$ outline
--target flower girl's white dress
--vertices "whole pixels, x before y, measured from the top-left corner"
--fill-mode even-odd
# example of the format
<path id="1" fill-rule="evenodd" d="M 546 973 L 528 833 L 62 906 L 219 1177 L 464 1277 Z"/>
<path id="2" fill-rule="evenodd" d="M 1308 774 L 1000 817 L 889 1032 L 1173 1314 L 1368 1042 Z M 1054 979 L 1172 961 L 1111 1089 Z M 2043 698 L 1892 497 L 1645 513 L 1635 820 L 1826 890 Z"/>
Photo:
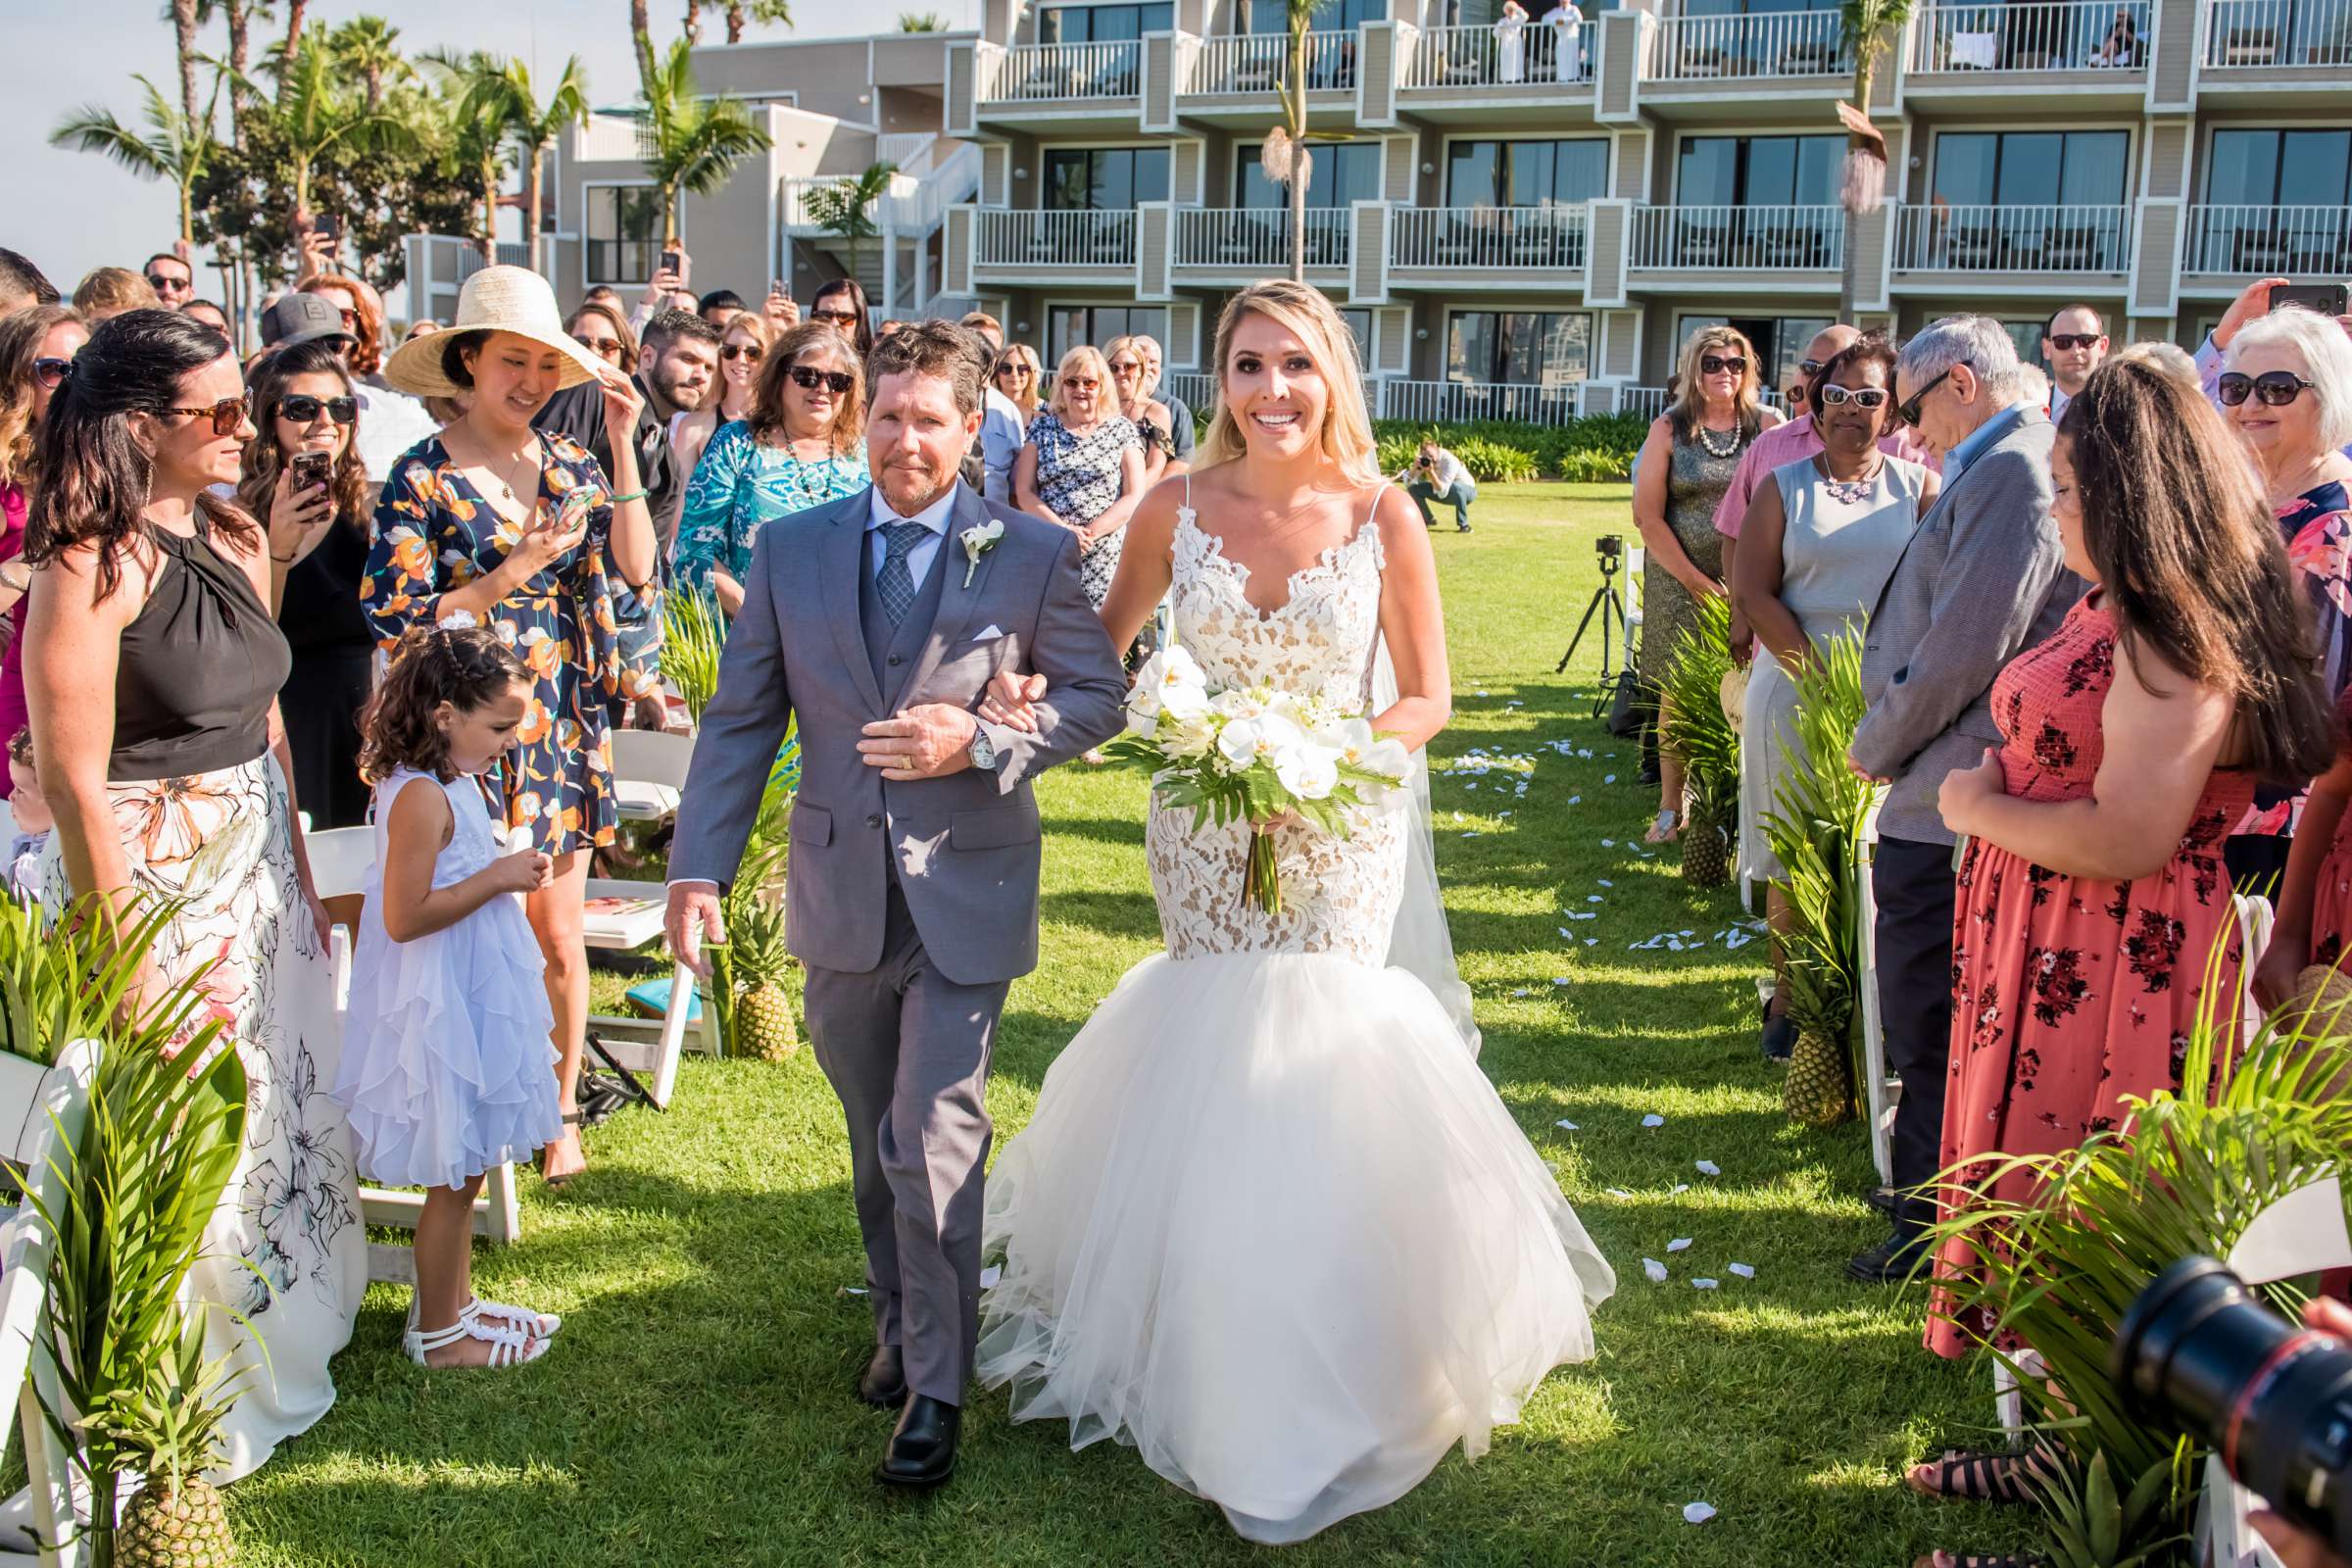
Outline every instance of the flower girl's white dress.
<path id="1" fill-rule="evenodd" d="M 1032 1121 L 1004 1150 L 989 1179 L 985 1250 L 1004 1264 L 984 1303 L 978 1373 L 989 1386 L 1010 1383 L 1015 1418 L 1067 1418 L 1074 1447 L 1115 1436 L 1161 1475 L 1221 1506 L 1237 1532 L 1262 1542 L 1293 1542 L 1410 1491 L 1458 1440 L 1475 1459 L 1551 1367 L 1592 1354 L 1590 1309 L 1613 1290 L 1613 1275 L 1476 1062 L 1472 1048 L 1428 986 L 1387 960 L 1405 880 L 1407 813 L 1377 815 L 1343 842 L 1302 828 L 1278 833 L 1285 906 L 1278 917 L 1241 904 L 1248 826 L 1194 829 L 1192 811 L 1152 808 L 1146 839 L 1166 950 L 1131 970 L 1050 1069 Z M 1179 513 L 1171 583 L 1177 635 L 1216 688 L 1258 683 L 1370 707 L 1383 561 L 1374 521 L 1294 578 L 1282 608 L 1262 616 L 1244 598 L 1245 575 L 1186 508 Z"/>
<path id="2" fill-rule="evenodd" d="M 388 938 L 381 911 L 387 818 L 400 790 L 413 781 L 443 790 L 455 819 L 450 842 L 437 858 L 432 886 L 446 888 L 485 867 L 504 851 L 478 780 L 465 775 L 447 783 L 402 768 L 375 789 L 376 863 L 368 878 L 335 1100 L 346 1107 L 364 1176 L 384 1185 L 454 1187 L 499 1163 L 528 1158 L 562 1132 L 543 959 L 518 897 L 503 893 L 441 931 L 403 943 Z"/>

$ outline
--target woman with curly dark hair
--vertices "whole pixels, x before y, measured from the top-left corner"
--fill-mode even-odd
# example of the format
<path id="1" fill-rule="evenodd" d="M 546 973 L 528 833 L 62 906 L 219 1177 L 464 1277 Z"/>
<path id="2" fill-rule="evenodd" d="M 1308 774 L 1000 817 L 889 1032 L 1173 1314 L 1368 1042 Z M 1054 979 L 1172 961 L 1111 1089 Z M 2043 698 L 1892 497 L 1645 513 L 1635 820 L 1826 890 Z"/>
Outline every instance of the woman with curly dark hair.
<path id="1" fill-rule="evenodd" d="M 357 448 L 360 412 L 351 379 L 331 342 L 314 341 L 280 351 L 262 362 L 252 381 L 257 437 L 244 448 L 237 499 L 251 514 L 269 520 L 273 577 L 278 584 L 277 619 L 291 649 L 292 669 L 279 695 L 297 796 L 317 828 L 358 826 L 368 821 L 368 790 L 360 778 L 358 714 L 370 694 L 375 639 L 360 600 L 374 494 Z"/>
<path id="2" fill-rule="evenodd" d="M 52 304 L 27 307 L 0 319 L 0 734 L 13 736 L 25 727 L 28 718 L 22 662 L 22 636 L 28 606 L 30 564 L 23 560 L 27 514 L 37 472 L 40 424 L 55 394 L 70 372 L 74 356 L 89 339 L 89 328 L 80 314 L 70 306 Z M 0 754 L 0 798 L 14 797 L 14 775 L 12 760 Z"/>

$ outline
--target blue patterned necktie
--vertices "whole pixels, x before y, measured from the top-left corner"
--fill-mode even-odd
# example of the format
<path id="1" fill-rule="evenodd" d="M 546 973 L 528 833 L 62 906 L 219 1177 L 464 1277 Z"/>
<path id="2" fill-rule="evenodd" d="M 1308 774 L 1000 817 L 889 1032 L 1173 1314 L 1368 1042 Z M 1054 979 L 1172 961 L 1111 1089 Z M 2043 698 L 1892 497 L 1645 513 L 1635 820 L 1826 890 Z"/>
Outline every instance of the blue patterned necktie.
<path id="1" fill-rule="evenodd" d="M 909 521 L 893 521 L 881 526 L 886 545 L 886 556 L 877 575 L 876 588 L 881 605 L 892 626 L 899 627 L 913 605 L 916 595 L 908 559 L 916 544 L 925 538 L 929 531 L 923 524 Z"/>

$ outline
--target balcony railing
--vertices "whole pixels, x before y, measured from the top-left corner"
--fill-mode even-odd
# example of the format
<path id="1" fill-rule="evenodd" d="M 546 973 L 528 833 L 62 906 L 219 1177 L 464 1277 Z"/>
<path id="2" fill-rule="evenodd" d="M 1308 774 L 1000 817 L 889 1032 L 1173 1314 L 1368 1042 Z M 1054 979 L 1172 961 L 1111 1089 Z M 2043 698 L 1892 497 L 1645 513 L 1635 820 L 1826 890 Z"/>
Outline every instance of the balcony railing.
<path id="1" fill-rule="evenodd" d="M 1432 27 L 1421 32 L 1418 45 L 1406 63 L 1400 85 L 1404 87 L 1462 87 L 1502 84 L 1586 82 L 1590 80 L 1591 43 L 1586 28 L 1555 34 L 1551 28 L 1538 24 L 1526 27 L 1515 47 L 1506 47 L 1492 25 L 1460 25 Z"/>
<path id="2" fill-rule="evenodd" d="M 2119 206 L 2025 206 L 1907 207 L 1899 210 L 1895 266 L 1899 271 L 2011 271 L 2060 273 L 2121 273 L 2128 262 L 2131 209 Z"/>
<path id="3" fill-rule="evenodd" d="M 1185 91 L 1198 94 L 1272 92 L 1287 78 L 1291 61 L 1291 38 L 1287 32 L 1231 34 L 1203 37 L 1194 56 L 1194 70 Z M 1356 33 L 1352 30 L 1315 30 L 1306 34 L 1305 78 L 1309 90 L 1352 90 L 1355 83 Z"/>
<path id="4" fill-rule="evenodd" d="M 1643 77 L 1654 80 L 1688 80 L 1766 76 L 1851 76 L 1854 68 L 1851 54 L 1842 41 L 1839 15 L 1830 10 L 1707 16 L 1673 16 L 1662 18 L 1652 35 L 1650 56 L 1644 63 Z"/>
<path id="5" fill-rule="evenodd" d="M 1394 212 L 1392 233 L 1392 266 L 1402 269 L 1580 269 L 1586 265 L 1587 208 L 1574 206 L 1454 209 L 1404 207 Z"/>
<path id="6" fill-rule="evenodd" d="M 2182 260 L 2183 272 L 2231 274 L 2252 278 L 2273 275 L 2340 277 L 2352 273 L 2352 208 L 2328 206 L 2260 207 L 2208 205 L 2191 208 Z"/>
<path id="7" fill-rule="evenodd" d="M 1134 210 L 1000 210 L 980 209 L 977 214 L 974 260 L 977 266 L 1133 268 L 1137 255 L 1136 217 Z"/>
<path id="8" fill-rule="evenodd" d="M 1217 394 L 1217 378 L 1212 374 L 1201 372 L 1169 372 L 1164 374 L 1154 392 L 1162 399 L 1172 396 L 1183 402 L 1188 409 L 1197 415 L 1212 410 Z"/>
<path id="9" fill-rule="evenodd" d="M 1287 209 L 1178 209 L 1175 214 L 1174 262 L 1176 266 L 1271 274 L 1289 267 L 1291 246 L 1290 216 Z M 1305 213 L 1305 265 L 1311 268 L 1335 268 L 1348 265 L 1352 215 L 1348 209 L 1309 208 Z"/>
<path id="10" fill-rule="evenodd" d="M 1936 3 L 1923 8 L 1914 30 L 1910 70 L 1915 73 L 1959 72 L 2032 72 L 2091 69 L 2144 70 L 2147 65 L 2151 24 L 2149 0 L 2011 0 L 2008 4 L 1979 3 Z"/>
<path id="11" fill-rule="evenodd" d="M 1837 206 L 1713 207 L 1637 208 L 1631 266 L 1643 269 L 1697 269 L 1721 270 L 1832 270 L 1841 268 L 1845 214 Z"/>
<path id="12" fill-rule="evenodd" d="M 995 76 L 982 97 L 989 102 L 1049 102 L 1132 97 L 1140 91 L 1142 42 L 1133 39 L 1067 44 L 1024 45 L 1007 49 L 998 62 Z"/>
<path id="13" fill-rule="evenodd" d="M 1618 412 L 1653 419 L 1662 416 L 1672 400 L 1669 389 L 1662 386 L 1626 385 L 1619 389 L 1617 400 Z"/>
<path id="14" fill-rule="evenodd" d="M 2352 0 L 2212 0 L 2204 65 L 2207 69 L 2220 70 L 2286 66 L 2352 64 Z"/>
<path id="15" fill-rule="evenodd" d="M 1563 425 L 1577 417 L 1580 405 L 1580 382 L 1567 382 L 1551 385 L 1520 383 L 1476 383 L 1464 381 L 1390 380 L 1383 383 L 1378 413 L 1385 418 L 1433 423 L 1448 423 L 1484 419 L 1504 419 L 1531 424 Z"/>

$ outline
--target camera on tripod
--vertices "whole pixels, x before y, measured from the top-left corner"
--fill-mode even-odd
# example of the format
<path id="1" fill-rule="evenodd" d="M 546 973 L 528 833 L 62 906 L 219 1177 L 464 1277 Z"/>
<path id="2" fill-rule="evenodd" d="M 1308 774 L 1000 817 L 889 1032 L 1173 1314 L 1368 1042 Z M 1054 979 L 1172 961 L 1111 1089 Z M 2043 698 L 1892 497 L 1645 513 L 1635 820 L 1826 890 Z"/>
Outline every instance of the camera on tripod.
<path id="1" fill-rule="evenodd" d="M 1555 673 L 1563 672 L 1573 659 L 1587 629 L 1599 617 L 1602 649 L 1600 678 L 1604 694 L 1595 705 L 1595 715 L 1608 705 L 1613 663 L 1612 630 L 1626 627 L 1627 608 L 1614 583 L 1624 559 L 1624 540 L 1617 534 L 1601 534 L 1594 541 L 1601 578 L 1566 650 L 1555 666 Z M 1629 662 L 1632 651 L 1629 646 L 1625 651 Z"/>
<path id="2" fill-rule="evenodd" d="M 1618 569 L 1624 548 L 1623 537 L 1613 534 L 1604 534 L 1595 539 L 1595 549 L 1604 575 L 1612 574 Z"/>

